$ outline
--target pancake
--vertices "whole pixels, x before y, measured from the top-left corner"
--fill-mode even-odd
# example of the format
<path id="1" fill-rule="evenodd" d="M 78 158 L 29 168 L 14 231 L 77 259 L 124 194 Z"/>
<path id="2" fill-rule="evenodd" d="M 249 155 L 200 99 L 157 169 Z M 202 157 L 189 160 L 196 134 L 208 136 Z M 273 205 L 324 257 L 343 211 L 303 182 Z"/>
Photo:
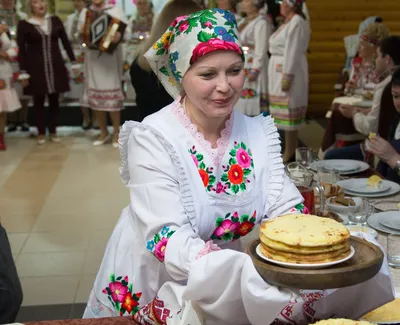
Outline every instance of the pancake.
<path id="1" fill-rule="evenodd" d="M 293 246 L 287 245 L 280 242 L 271 240 L 262 233 L 261 232 L 260 237 L 261 242 L 266 246 L 275 250 L 291 253 L 302 254 L 310 254 L 325 253 L 340 250 L 345 248 L 350 249 L 350 242 L 346 241 L 338 244 L 325 246 L 309 247 L 305 247 Z"/>
<path id="2" fill-rule="evenodd" d="M 304 255 L 300 255 L 289 253 L 285 253 L 277 251 L 272 250 L 268 248 L 263 245 L 261 245 L 260 249 L 262 254 L 267 257 L 274 260 L 288 263 L 301 264 L 315 264 L 326 263 L 336 261 L 342 259 L 346 257 L 350 254 L 350 249 L 344 249 L 337 251 L 327 253 L 317 254 Z"/>
<path id="3" fill-rule="evenodd" d="M 382 306 L 375 310 L 363 316 L 362 319 L 368 321 L 375 323 L 400 323 L 400 299 L 398 298 L 391 302 Z"/>
<path id="4" fill-rule="evenodd" d="M 270 240 L 291 246 L 304 247 L 325 247 L 343 243 L 350 238 L 350 233 L 346 227 L 340 223 L 328 218 L 323 218 L 316 216 L 301 214 L 294 214 L 290 215 L 285 215 L 266 222 L 261 226 L 260 233 Z"/>
<path id="5" fill-rule="evenodd" d="M 330 319 L 326 320 L 322 320 L 315 323 L 313 324 L 316 325 L 374 325 L 374 324 L 364 321 L 356 321 L 348 319 Z"/>

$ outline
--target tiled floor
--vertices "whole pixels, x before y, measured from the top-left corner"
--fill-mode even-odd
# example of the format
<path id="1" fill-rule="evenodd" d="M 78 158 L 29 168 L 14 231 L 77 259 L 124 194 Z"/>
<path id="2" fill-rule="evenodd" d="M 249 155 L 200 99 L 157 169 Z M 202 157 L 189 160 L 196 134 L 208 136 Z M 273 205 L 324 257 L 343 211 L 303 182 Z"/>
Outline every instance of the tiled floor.
<path id="1" fill-rule="evenodd" d="M 60 133 L 64 135 L 61 144 L 48 143 L 38 147 L 33 139 L 17 133 L 7 137 L 8 150 L 0 153 L 0 219 L 8 233 L 24 293 L 23 306 L 18 321 L 71 318 L 81 316 L 102 258 L 107 241 L 122 209 L 129 203 L 128 192 L 120 181 L 118 168 L 120 163 L 119 152 L 110 145 L 95 148 L 91 145 L 94 134 L 85 134 L 74 128 L 62 128 Z M 313 121 L 300 133 L 300 141 L 317 150 L 324 129 L 317 123 Z"/>

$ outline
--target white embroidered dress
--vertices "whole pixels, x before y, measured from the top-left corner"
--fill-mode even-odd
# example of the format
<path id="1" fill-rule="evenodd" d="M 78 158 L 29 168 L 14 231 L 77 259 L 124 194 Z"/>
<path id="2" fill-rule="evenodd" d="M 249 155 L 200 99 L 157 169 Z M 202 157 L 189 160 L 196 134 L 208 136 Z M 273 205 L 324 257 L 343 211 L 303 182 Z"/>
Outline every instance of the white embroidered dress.
<path id="1" fill-rule="evenodd" d="M 268 52 L 268 42 L 272 32 L 272 27 L 263 14 L 261 14 L 246 25 L 240 33 L 240 41 L 245 49 L 245 70 L 246 76 L 244 88 L 242 92 L 241 97 L 236 108 L 244 114 L 251 116 L 255 116 L 265 111 L 268 111 L 268 65 L 269 61 Z M 258 78 L 254 81 L 249 81 L 248 77 L 251 70 L 258 71 Z M 242 20 L 239 24 L 239 30 L 241 24 L 246 24 L 245 20 Z"/>
<path id="2" fill-rule="evenodd" d="M 284 308 L 298 308 L 296 321 L 300 324 L 308 322 L 301 311 L 306 299 L 314 297 L 313 301 L 324 296 L 323 292 L 301 293 L 303 298 L 291 290 L 272 286 L 264 282 L 255 269 L 249 256 L 241 251 L 240 238 L 247 235 L 257 223 L 301 208 L 302 197 L 285 175 L 281 157 L 279 137 L 273 121 L 270 117 L 249 118 L 236 111 L 227 122 L 217 148 L 213 149 L 187 117 L 178 99 L 174 103 L 145 119 L 143 123 L 126 122 L 120 134 L 122 164 L 121 173 L 123 180 L 130 191 L 131 203 L 123 212 L 108 243 L 105 254 L 84 314 L 85 318 L 135 314 L 134 319 L 140 324 L 166 324 L 167 318 L 179 312 L 184 301 L 192 301 L 199 307 L 207 324 L 270 324 Z M 381 297 L 379 302 L 391 300 L 386 278 L 382 277 L 377 288 L 370 285 Z M 366 306 L 349 308 L 352 316 L 359 316 L 361 309 L 369 308 L 375 301 Z M 333 312 L 328 306 L 321 307 L 320 316 Z M 350 299 L 354 299 L 354 294 L 347 293 Z M 355 293 L 364 293 L 356 287 Z"/>
<path id="3" fill-rule="evenodd" d="M 84 90 L 83 97 L 80 105 L 88 107 L 94 110 L 105 111 L 117 111 L 123 109 L 123 105 L 124 95 L 122 87 L 123 75 L 123 58 L 122 43 L 118 47 L 112 54 L 106 53 L 102 53 L 97 50 L 86 48 L 84 58 Z M 126 16 L 121 8 L 107 4 L 103 10 L 105 13 L 122 21 L 127 22 Z M 79 26 L 78 31 L 85 24 L 87 7 L 81 11 L 79 18 Z M 127 27 L 123 36 L 126 41 L 130 36 L 130 28 Z"/>
<path id="4" fill-rule="evenodd" d="M 310 36 L 310 27 L 308 22 L 298 15 L 295 15 L 289 22 L 281 26 L 271 37 L 269 41 L 269 49 L 271 56 L 269 63 L 268 77 L 270 113 L 274 117 L 277 128 L 285 130 L 297 130 L 304 126 L 308 103 L 308 64 L 306 55 Z M 283 79 L 286 79 L 290 84 L 290 91 L 282 91 Z"/>
<path id="5" fill-rule="evenodd" d="M 0 113 L 5 112 L 12 112 L 18 110 L 21 106 L 16 89 L 14 87 L 14 83 L 16 82 L 13 77 L 13 69 L 11 64 L 8 60 L 0 59 Z M 10 58 L 17 57 L 17 49 L 16 45 L 14 41 L 10 40 L 9 36 L 5 32 L 0 35 L 0 50 L 6 51 Z"/>

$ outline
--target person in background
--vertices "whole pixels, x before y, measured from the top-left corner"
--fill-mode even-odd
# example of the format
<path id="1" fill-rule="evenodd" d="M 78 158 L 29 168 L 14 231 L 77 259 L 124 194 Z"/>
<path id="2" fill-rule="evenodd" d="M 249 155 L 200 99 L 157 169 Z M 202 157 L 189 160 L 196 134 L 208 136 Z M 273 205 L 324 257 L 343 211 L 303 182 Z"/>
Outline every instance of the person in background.
<path id="1" fill-rule="evenodd" d="M 129 19 L 129 25 L 133 34 L 140 32 L 149 32 L 152 27 L 154 19 L 153 6 L 151 0 L 136 0 L 136 6 L 137 10 L 136 14 Z"/>
<path id="2" fill-rule="evenodd" d="M 272 32 L 272 27 L 266 19 L 263 11 L 265 4 L 265 0 L 242 0 L 242 10 L 247 16 L 239 22 L 238 28 L 240 33 L 240 39 L 244 47 L 245 53 L 245 74 L 246 76 L 245 83 L 241 97 L 237 104 L 236 108 L 244 114 L 251 116 L 255 116 L 261 113 L 268 111 L 268 64 L 269 60 L 268 53 L 268 42 Z"/>
<path id="3" fill-rule="evenodd" d="M 387 139 L 387 131 L 391 124 L 396 111 L 389 108 L 392 107 L 391 97 L 389 105 L 383 105 L 385 91 L 390 93 L 390 83 L 393 71 L 400 65 L 400 36 L 393 36 L 387 38 L 382 41 L 377 49 L 376 59 L 374 64 L 377 77 L 380 82 L 376 86 L 374 92 L 372 109 L 359 108 L 354 106 L 341 105 L 340 109 L 340 113 L 351 122 L 356 131 L 365 139 L 371 133 L 377 133 L 384 132 L 381 136 Z M 324 159 L 347 159 L 368 160 L 368 157 L 365 156 L 362 143 L 352 145 L 328 150 L 324 155 Z"/>
<path id="4" fill-rule="evenodd" d="M 306 115 L 308 103 L 308 64 L 306 55 L 311 32 L 309 23 L 302 11 L 304 0 L 283 0 L 280 6 L 281 15 L 285 17 L 285 22 L 270 38 L 269 46 L 271 57 L 269 62 L 268 77 L 270 114 L 273 116 L 278 129 L 285 131 L 284 136 L 284 149 L 283 158 L 284 162 L 288 162 L 294 155 L 297 145 L 298 135 L 297 131 L 305 125 Z"/>
<path id="5" fill-rule="evenodd" d="M 13 76 L 14 88 L 16 89 L 19 99 L 21 103 L 21 109 L 15 111 L 8 114 L 8 123 L 7 132 L 15 132 L 19 126 L 21 131 L 26 132 L 30 131 L 29 125 L 27 121 L 28 115 L 28 110 L 29 102 L 31 97 L 24 94 L 22 84 L 17 81 L 19 70 L 19 66 L 18 62 L 17 57 L 12 57 L 12 62 L 11 63 L 13 70 Z M 17 26 L 20 20 L 26 18 L 26 14 L 24 13 L 17 12 L 15 2 L 15 0 L 1 0 L 0 18 L 0 22 L 6 23 L 9 29 L 10 39 L 14 43 L 16 39 Z"/>
<path id="6" fill-rule="evenodd" d="M 63 24 L 57 16 L 51 16 L 47 14 L 47 3 L 42 0 L 28 0 L 26 8 L 29 15 L 29 19 L 20 21 L 18 25 L 17 36 L 17 41 L 19 50 L 18 59 L 21 72 L 19 78 L 24 86 L 26 93 L 33 96 L 34 106 L 36 118 L 36 124 L 38 131 L 38 138 L 37 143 L 41 145 L 46 142 L 46 118 L 44 104 L 47 96 L 49 104 L 48 121 L 47 127 L 50 135 L 51 142 L 60 142 L 60 138 L 57 135 L 56 129 L 58 121 L 59 107 L 59 94 L 70 90 L 67 72 L 59 45 L 60 40 L 71 62 L 75 62 L 75 57 Z M 77 71 L 80 65 L 75 65 L 74 67 Z"/>
<path id="7" fill-rule="evenodd" d="M 168 94 L 164 87 L 160 82 L 157 76 L 151 68 L 144 55 L 163 34 L 175 17 L 187 15 L 202 9 L 200 5 L 194 1 L 190 0 L 170 0 L 164 7 L 157 19 L 151 31 L 150 36 L 139 49 L 135 58 L 130 68 L 130 73 L 131 81 L 136 93 L 136 100 L 138 115 L 138 120 L 141 121 L 147 116 L 156 112 L 169 104 L 173 101 L 172 97 Z"/>
<path id="8" fill-rule="evenodd" d="M 4 136 L 5 129 L 7 118 L 7 113 L 13 112 L 21 108 L 21 105 L 16 91 L 14 87 L 13 70 L 9 60 L 17 55 L 16 47 L 8 36 L 8 26 L 4 24 L 0 24 L 0 151 L 6 150 L 6 146 Z"/>
<path id="9" fill-rule="evenodd" d="M 377 83 L 384 81 L 376 78 L 375 63 L 378 48 L 381 41 L 390 35 L 389 29 L 381 23 L 373 23 L 364 29 L 364 33 L 360 36 L 359 47 L 359 56 L 353 60 L 349 81 L 345 85 L 346 93 L 362 95 L 370 97 L 376 91 Z M 333 110 L 319 150 L 319 158 L 324 159 L 325 153 L 329 150 L 361 143 L 368 134 L 357 130 L 350 113 L 354 112 L 352 108 L 347 105 L 337 105 Z M 376 103 L 380 103 L 379 91 L 375 98 Z"/>
<path id="10" fill-rule="evenodd" d="M 0 291 L 0 324 L 10 324 L 14 323 L 18 314 L 23 298 L 23 294 L 21 284 L 18 275 L 7 234 L 7 233 L 1 223 L 1 217 L 0 219 Z"/>
<path id="11" fill-rule="evenodd" d="M 74 5 L 75 11 L 67 17 L 65 24 L 66 32 L 74 51 L 74 53 L 78 63 L 82 64 L 84 60 L 84 56 L 82 44 L 78 27 L 79 23 L 79 16 L 82 10 L 85 8 L 86 4 L 85 0 L 74 0 Z M 71 65 L 67 63 L 68 70 L 70 78 L 70 91 L 64 94 L 64 98 L 72 100 L 80 100 L 83 94 L 84 81 L 83 78 L 83 71 L 81 71 L 75 76 L 71 66 Z M 91 128 L 91 120 L 90 115 L 89 108 L 85 106 L 81 106 L 81 110 L 83 118 L 82 127 L 85 131 Z"/>
<path id="12" fill-rule="evenodd" d="M 380 160 L 377 167 L 377 171 L 387 179 L 400 184 L 400 67 L 393 73 L 391 84 L 391 91 L 395 108 L 397 113 L 391 128 L 389 131 L 388 140 L 385 139 L 378 135 L 375 136 L 368 140 L 369 142 L 368 147 L 368 151 L 374 155 Z M 400 47 L 400 44 L 396 45 Z"/>
<path id="13" fill-rule="evenodd" d="M 90 107 L 95 113 L 97 122 L 100 128 L 100 134 L 97 140 L 92 144 L 95 146 L 101 146 L 108 142 L 111 137 L 107 128 L 107 113 L 109 113 L 113 125 L 112 146 L 118 149 L 118 136 L 120 125 L 120 115 L 123 108 L 124 94 L 122 87 L 123 83 L 123 55 L 121 43 L 115 50 L 112 54 L 105 53 L 101 56 L 99 50 L 86 47 L 84 59 L 84 81 L 85 79 L 84 94 L 81 103 L 82 106 Z M 101 13 L 105 13 L 127 23 L 126 17 L 122 9 L 116 6 L 106 3 L 105 0 L 93 0 L 89 9 Z M 130 36 L 130 28 L 128 25 L 123 36 L 117 31 L 112 41 L 115 44 L 120 42 L 122 38 L 126 41 Z M 86 13 L 88 9 L 86 8 L 80 12 L 79 23 L 79 29 L 82 36 L 86 18 Z"/>
<path id="14" fill-rule="evenodd" d="M 241 0 L 218 0 L 217 3 L 217 7 L 220 9 L 227 10 L 233 13 L 235 16 L 237 23 L 242 19 L 242 17 L 238 11 L 238 5 Z"/>

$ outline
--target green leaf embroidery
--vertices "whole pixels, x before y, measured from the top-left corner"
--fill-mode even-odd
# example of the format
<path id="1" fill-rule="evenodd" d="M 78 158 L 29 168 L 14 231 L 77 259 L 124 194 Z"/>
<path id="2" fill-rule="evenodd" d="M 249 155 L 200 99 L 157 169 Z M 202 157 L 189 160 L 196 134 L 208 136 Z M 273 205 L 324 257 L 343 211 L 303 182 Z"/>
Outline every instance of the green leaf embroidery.
<path id="1" fill-rule="evenodd" d="M 197 37 L 199 42 L 204 42 L 204 43 L 209 41 L 212 37 L 212 35 L 213 34 L 209 33 L 203 31 L 200 31 L 198 35 L 198 37 Z"/>
<path id="2" fill-rule="evenodd" d="M 157 244 L 161 239 L 159 234 L 158 233 L 154 235 L 154 243 Z"/>
<path id="3" fill-rule="evenodd" d="M 232 28 L 234 28 L 234 23 L 232 22 L 225 22 L 225 24 L 223 25 L 230 26 Z M 234 32 L 233 34 L 231 33 L 232 29 L 231 31 L 230 29 L 228 33 L 232 34 L 234 37 L 236 36 Z"/>
<path id="4" fill-rule="evenodd" d="M 160 70 L 160 72 L 167 76 L 170 76 L 170 74 L 165 66 L 163 66 Z"/>
<path id="5" fill-rule="evenodd" d="M 163 49 L 159 49 L 156 53 L 156 55 L 163 55 L 165 53 L 165 49 L 161 48 Z"/>
<path id="6" fill-rule="evenodd" d="M 192 30 L 194 28 L 198 26 L 198 21 L 193 19 L 190 19 L 186 22 L 188 22 L 189 26 L 185 32 L 184 30 L 184 34 L 189 34 Z"/>
<path id="7" fill-rule="evenodd" d="M 230 218 L 231 214 L 232 213 L 228 213 L 225 215 L 225 219 L 226 219 Z"/>
<path id="8" fill-rule="evenodd" d="M 111 294 L 110 292 L 108 298 L 109 300 L 112 304 L 115 309 L 115 305 L 113 301 L 110 296 Z"/>
<path id="9" fill-rule="evenodd" d="M 170 42 L 170 46 L 175 40 L 175 35 L 174 33 L 171 37 Z"/>
<path id="10" fill-rule="evenodd" d="M 245 214 L 240 217 L 240 221 L 243 222 L 248 221 L 249 217 L 249 215 Z"/>
<path id="11" fill-rule="evenodd" d="M 119 281 L 124 277 L 120 276 L 115 279 L 118 281 Z"/>
<path id="12" fill-rule="evenodd" d="M 246 146 L 245 143 L 241 142 L 241 149 L 242 147 L 245 151 L 247 148 Z"/>
<path id="13" fill-rule="evenodd" d="M 110 277 L 110 282 L 115 282 L 115 274 L 111 274 Z"/>
<path id="14" fill-rule="evenodd" d="M 218 217 L 216 220 L 216 225 L 217 227 L 221 226 L 221 225 L 224 220 L 224 218 Z"/>
<path id="15" fill-rule="evenodd" d="M 237 143 L 234 147 L 236 149 L 240 148 L 240 144 Z"/>
<path id="16" fill-rule="evenodd" d="M 132 310 L 132 315 L 136 314 L 139 310 L 139 307 L 134 307 Z"/>
<path id="17" fill-rule="evenodd" d="M 133 287 L 132 282 L 131 284 L 129 284 L 128 288 L 129 292 L 131 292 L 132 294 L 133 290 L 132 291 Z M 136 297 L 136 294 L 134 294 L 133 297 Z"/>
<path id="18" fill-rule="evenodd" d="M 236 240 L 240 238 L 241 237 L 240 234 L 236 234 L 233 236 L 233 240 Z"/>
<path id="19" fill-rule="evenodd" d="M 232 189 L 232 190 L 236 195 L 239 191 L 239 186 L 235 184 L 236 185 L 233 185 L 231 189 Z"/>
<path id="20" fill-rule="evenodd" d="M 245 183 L 241 183 L 240 186 L 240 190 L 244 192 L 246 189 L 246 184 Z"/>
<path id="21" fill-rule="evenodd" d="M 231 155 L 229 156 L 236 157 L 236 150 L 232 149 L 233 150 L 230 150 L 229 154 Z"/>
<path id="22" fill-rule="evenodd" d="M 111 289 L 108 287 L 106 289 L 108 295 L 112 295 Z"/>
<path id="23" fill-rule="evenodd" d="M 196 154 L 196 157 L 199 162 L 201 162 L 203 160 L 204 156 L 201 154 Z"/>
<path id="24" fill-rule="evenodd" d="M 122 283 L 122 285 L 127 287 L 128 286 L 128 282 L 127 282 L 123 280 L 121 283 Z"/>
<path id="25" fill-rule="evenodd" d="M 251 169 L 244 169 L 243 172 L 244 172 L 244 176 L 246 177 L 250 175 L 251 173 Z"/>
<path id="26" fill-rule="evenodd" d="M 204 163 L 205 162 L 201 162 L 199 165 L 199 169 L 205 169 L 206 167 Z"/>
<path id="27" fill-rule="evenodd" d="M 239 222 L 239 218 L 237 217 L 233 217 L 232 216 L 231 221 L 235 223 L 238 222 Z"/>
<path id="28" fill-rule="evenodd" d="M 223 182 L 227 182 L 228 180 L 228 176 L 225 172 L 221 177 L 221 179 Z"/>
<path id="29" fill-rule="evenodd" d="M 254 163 L 252 159 L 251 162 L 251 167 L 254 168 Z"/>
<path id="30" fill-rule="evenodd" d="M 255 223 L 256 219 L 257 218 L 252 217 L 250 220 L 251 223 Z"/>
<path id="31" fill-rule="evenodd" d="M 120 311 L 121 307 L 119 302 L 116 302 L 115 305 L 116 310 Z"/>
<path id="32" fill-rule="evenodd" d="M 237 163 L 236 159 L 232 157 L 232 158 L 229 159 L 229 164 L 232 165 L 237 164 Z"/>
<path id="33" fill-rule="evenodd" d="M 209 184 L 213 185 L 215 183 L 216 179 L 217 178 L 213 175 L 210 175 L 209 178 Z"/>
<path id="34" fill-rule="evenodd" d="M 217 240 L 221 239 L 213 234 L 211 237 L 211 239 L 216 240 Z"/>
<path id="35" fill-rule="evenodd" d="M 169 233 L 168 231 L 167 238 L 169 238 L 176 232 L 174 231 L 170 231 Z"/>
<path id="36" fill-rule="evenodd" d="M 222 236 L 222 240 L 227 241 L 231 241 L 233 238 L 233 234 L 230 232 L 226 233 L 225 232 Z"/>

